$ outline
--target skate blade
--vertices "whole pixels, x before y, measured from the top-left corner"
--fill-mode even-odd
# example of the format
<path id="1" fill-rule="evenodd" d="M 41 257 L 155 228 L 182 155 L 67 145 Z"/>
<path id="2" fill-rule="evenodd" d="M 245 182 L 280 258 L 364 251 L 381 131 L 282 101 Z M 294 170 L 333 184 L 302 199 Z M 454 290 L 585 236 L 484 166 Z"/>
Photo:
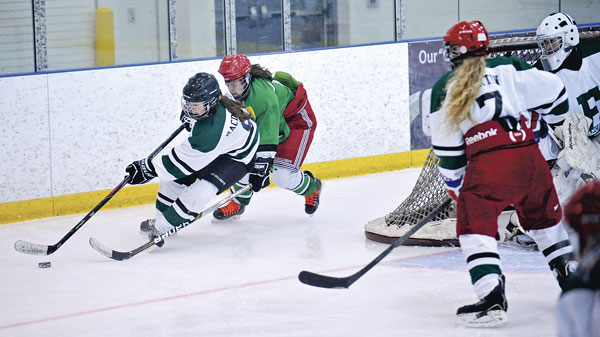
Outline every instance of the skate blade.
<path id="1" fill-rule="evenodd" d="M 502 326 L 508 322 L 508 318 L 505 311 L 499 310 L 493 310 L 488 312 L 484 315 L 480 317 L 481 313 L 475 313 L 465 314 L 457 316 L 456 324 L 470 328 L 489 327 Z"/>
<path id="2" fill-rule="evenodd" d="M 220 224 L 233 222 L 239 220 L 241 217 L 241 215 L 236 215 L 222 220 L 214 218 L 211 219 L 211 223 Z"/>

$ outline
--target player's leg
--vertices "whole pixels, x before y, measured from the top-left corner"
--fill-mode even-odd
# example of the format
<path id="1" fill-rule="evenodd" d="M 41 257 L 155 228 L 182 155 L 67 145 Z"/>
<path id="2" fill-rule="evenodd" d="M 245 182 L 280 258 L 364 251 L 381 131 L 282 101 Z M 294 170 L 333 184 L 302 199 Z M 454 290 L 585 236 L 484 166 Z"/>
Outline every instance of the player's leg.
<path id="1" fill-rule="evenodd" d="M 507 303 L 504 290 L 505 277 L 502 273 L 499 254 L 495 237 L 497 233 L 497 217 L 510 202 L 514 189 L 504 188 L 509 171 L 497 172 L 495 176 L 490 175 L 500 158 L 488 155 L 481 155 L 482 159 L 471 160 L 467 169 L 463 186 L 457 205 L 457 233 L 474 289 L 479 301 L 473 304 L 460 307 L 457 311 L 457 322 L 462 325 L 471 326 L 497 326 L 507 322 Z"/>
<path id="2" fill-rule="evenodd" d="M 169 206 L 165 208 L 166 204 L 157 209 L 158 211 L 154 230 L 149 235 L 150 238 L 166 232 L 174 227 L 184 223 L 194 221 L 205 206 L 214 196 L 227 190 L 236 182 L 249 172 L 246 165 L 242 163 L 225 156 L 220 156 L 204 168 L 194 174 L 192 179 L 198 179 L 182 190 L 179 186 L 176 186 L 177 182 L 165 182 L 165 187 L 163 191 L 170 189 L 167 198 L 173 200 Z M 179 195 L 175 195 L 176 191 L 180 191 Z"/>
<path id="3" fill-rule="evenodd" d="M 540 250 L 544 255 L 548 264 L 553 271 L 561 287 L 575 266 L 573 258 L 573 250 L 568 235 L 561 222 L 562 213 L 557 194 L 553 185 L 550 172 L 545 162 L 539 153 L 531 153 L 530 159 L 536 164 L 528 194 L 515 205 L 521 225 L 536 242 Z"/>
<path id="4" fill-rule="evenodd" d="M 290 129 L 289 135 L 279 146 L 274 160 L 272 178 L 274 183 L 279 186 L 287 189 L 297 194 L 305 197 L 305 213 L 310 214 L 315 213 L 319 205 L 322 186 L 322 182 L 309 171 L 302 171 L 300 168 L 307 154 L 313 139 L 316 128 L 316 119 L 308 101 L 305 99 L 299 109 L 294 114 L 290 114 L 286 109 L 286 121 Z"/>
<path id="5" fill-rule="evenodd" d="M 250 202 L 253 195 L 252 189 L 249 190 L 241 194 L 237 197 L 225 205 L 217 209 L 213 213 L 213 222 L 233 221 L 239 219 L 244 212 L 246 206 L 248 206 Z M 231 188 L 232 193 L 234 193 L 248 185 L 248 179 L 249 175 L 245 175 L 241 180 L 234 184 Z"/>

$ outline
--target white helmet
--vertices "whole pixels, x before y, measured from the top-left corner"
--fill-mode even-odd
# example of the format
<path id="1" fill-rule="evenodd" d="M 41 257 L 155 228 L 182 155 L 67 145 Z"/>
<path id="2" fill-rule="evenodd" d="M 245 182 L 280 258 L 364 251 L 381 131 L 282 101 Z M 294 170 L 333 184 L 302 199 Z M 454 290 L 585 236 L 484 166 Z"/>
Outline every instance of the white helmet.
<path id="1" fill-rule="evenodd" d="M 545 70 L 554 70 L 560 67 L 560 66 L 570 53 L 573 47 L 579 43 L 579 33 L 575 21 L 568 15 L 564 13 L 553 13 L 543 20 L 537 29 L 536 34 L 536 39 L 538 44 L 542 51 L 541 61 Z"/>

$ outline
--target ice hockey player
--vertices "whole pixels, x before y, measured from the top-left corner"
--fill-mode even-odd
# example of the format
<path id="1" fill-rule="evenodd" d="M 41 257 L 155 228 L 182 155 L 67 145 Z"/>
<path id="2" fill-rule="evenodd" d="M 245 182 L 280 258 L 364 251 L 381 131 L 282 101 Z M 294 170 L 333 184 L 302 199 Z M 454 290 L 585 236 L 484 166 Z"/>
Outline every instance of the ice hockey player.
<path id="1" fill-rule="evenodd" d="M 248 173 L 253 163 L 260 139 L 256 124 L 245 111 L 241 102 L 222 96 L 217 80 L 213 75 L 201 72 L 191 77 L 183 88 L 182 103 L 183 116 L 190 125 L 191 135 L 167 154 L 152 160 L 147 158 L 133 162 L 126 169 L 131 178 L 130 184 L 143 184 L 156 177 L 160 178 L 156 207 L 156 219 L 146 220 L 141 225 L 141 229 L 149 231 L 150 240 L 176 226 L 188 222 L 192 222 L 210 199 L 228 189 Z"/>
<path id="2" fill-rule="evenodd" d="M 220 65 L 219 71 L 234 98 L 243 101 L 246 107 L 252 114 L 258 125 L 261 137 L 257 158 L 250 176 L 243 179 L 232 187 L 232 191 L 237 191 L 250 182 L 253 190 L 241 195 L 213 213 L 216 222 L 221 221 L 238 219 L 250 202 L 253 193 L 269 185 L 269 175 L 276 185 L 305 197 L 305 213 L 312 215 L 319 206 L 322 182 L 311 173 L 300 169 L 312 142 L 317 122 L 303 85 L 287 73 L 277 72 L 273 75 L 258 64 L 252 65 L 245 55 L 225 55 Z"/>
<path id="3" fill-rule="evenodd" d="M 576 239 L 573 240 L 576 254 L 579 264 L 559 300 L 557 308 L 557 325 L 560 337 L 587 337 L 600 336 L 600 182 L 594 181 L 585 185 L 574 194 L 564 209 L 567 225 L 571 228 Z"/>
<path id="4" fill-rule="evenodd" d="M 542 21 L 536 31 L 536 39 L 542 52 L 540 60 L 535 64 L 537 68 L 552 72 L 559 76 L 565 85 L 569 99 L 570 112 L 562 126 L 548 132 L 555 133 L 559 146 L 550 135 L 542 135 L 540 146 L 546 160 L 554 166 L 554 182 L 560 202 L 563 206 L 576 189 L 592 179 L 598 179 L 600 172 L 600 96 L 600 43 L 595 39 L 580 40 L 579 32 L 575 21 L 566 13 L 552 13 Z M 518 221 L 514 213 L 507 227 L 507 242 L 526 247 L 534 245 L 530 237 L 518 229 Z"/>
<path id="5" fill-rule="evenodd" d="M 457 311 L 457 323 L 469 326 L 493 326 L 507 323 L 507 301 L 505 295 L 505 277 L 502 273 L 496 239 L 498 215 L 509 205 L 513 205 L 518 213 L 521 224 L 536 242 L 561 285 L 565 283 L 572 261 L 572 248 L 567 234 L 561 223 L 562 212 L 552 181 L 551 173 L 538 147 L 533 134 L 539 127 L 537 116 L 542 115 L 551 127 L 562 123 L 568 110 L 567 96 L 562 82 L 556 75 L 533 68 L 518 58 L 486 58 L 489 42 L 487 30 L 480 21 L 464 22 L 451 26 L 444 38 L 447 52 L 455 68 L 439 79 L 432 89 L 431 110 L 432 146 L 439 159 L 439 168 L 449 194 L 457 203 L 457 234 L 479 302 L 461 307 Z"/>
<path id="6" fill-rule="evenodd" d="M 561 203 L 565 204 L 576 189 L 583 184 L 600 176 L 600 118 L 600 44 L 596 39 L 580 40 L 578 29 L 575 22 L 567 13 L 554 13 L 543 19 L 536 32 L 536 39 L 542 51 L 540 62 L 544 70 L 554 73 L 562 80 L 566 88 L 569 99 L 570 111 L 564 124 L 556 130 L 556 135 L 562 144 L 562 150 L 557 157 L 557 164 L 560 169 L 555 180 L 555 184 Z"/>

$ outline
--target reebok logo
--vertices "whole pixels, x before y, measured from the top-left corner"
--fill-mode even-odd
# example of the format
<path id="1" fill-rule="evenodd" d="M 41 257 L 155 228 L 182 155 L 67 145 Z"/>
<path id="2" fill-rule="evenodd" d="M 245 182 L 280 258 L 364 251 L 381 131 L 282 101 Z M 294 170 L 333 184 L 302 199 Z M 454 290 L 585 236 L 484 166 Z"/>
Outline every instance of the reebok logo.
<path id="1" fill-rule="evenodd" d="M 559 206 L 559 204 L 558 204 L 554 206 L 553 209 L 555 211 L 557 211 Z"/>
<path id="2" fill-rule="evenodd" d="M 470 145 L 474 143 L 487 138 L 493 136 L 497 135 L 497 131 L 499 131 L 495 128 L 490 128 L 490 129 L 484 132 L 479 132 L 473 136 L 469 137 L 466 137 L 465 140 L 466 145 Z"/>

